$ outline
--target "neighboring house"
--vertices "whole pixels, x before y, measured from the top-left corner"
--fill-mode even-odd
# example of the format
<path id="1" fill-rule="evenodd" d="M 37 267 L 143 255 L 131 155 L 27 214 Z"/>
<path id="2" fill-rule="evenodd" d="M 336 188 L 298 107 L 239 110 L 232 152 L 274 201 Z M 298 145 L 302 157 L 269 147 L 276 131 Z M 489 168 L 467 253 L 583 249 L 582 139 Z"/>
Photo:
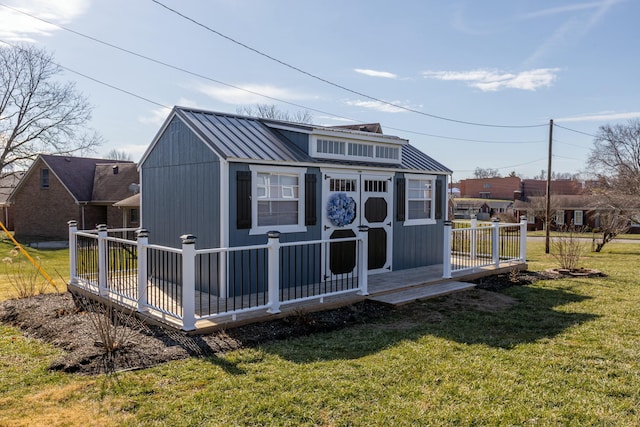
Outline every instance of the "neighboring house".
<path id="1" fill-rule="evenodd" d="M 107 224 L 112 227 L 120 227 L 122 223 L 121 211 L 112 204 L 131 195 L 130 185 L 139 183 L 139 176 L 135 163 L 114 160 L 50 155 L 39 155 L 8 198 L 15 211 L 14 229 L 16 237 L 23 239 L 68 239 L 68 220 L 76 220 L 82 229 L 92 229 L 98 224 Z"/>
<path id="2" fill-rule="evenodd" d="M 354 237 L 358 235 L 358 225 L 368 226 L 368 266 L 370 274 L 443 263 L 444 222 L 447 214 L 447 180 L 452 171 L 400 138 L 382 134 L 379 124 L 342 127 L 324 127 L 175 107 L 140 161 L 142 227 L 148 230 L 150 243 L 180 247 L 180 236 L 188 233 L 196 236 L 198 249 L 265 244 L 268 231 L 280 231 L 280 242 L 305 241 Z M 317 253 L 313 263 L 299 268 L 323 268 L 326 277 L 348 272 L 354 263 L 350 248 L 356 249 L 353 242 L 333 243 Z"/>
<path id="3" fill-rule="evenodd" d="M 140 193 L 137 193 L 132 196 L 117 202 L 113 205 L 121 210 L 122 214 L 122 228 L 135 228 L 139 227 L 140 223 Z"/>
<path id="4" fill-rule="evenodd" d="M 513 214 L 513 202 L 509 200 L 502 200 L 475 198 L 451 198 L 454 206 L 454 218 L 459 219 L 469 219 L 472 215 L 481 220 L 487 220 L 498 214 Z"/>
<path id="5" fill-rule="evenodd" d="M 593 196 L 589 195 L 554 195 L 551 199 L 551 229 L 556 229 L 571 225 L 592 229 L 599 226 L 597 211 L 593 208 L 594 204 Z M 526 215 L 528 223 L 528 230 L 540 230 L 544 229 L 544 217 L 546 210 L 546 198 L 542 196 L 529 197 L 527 202 L 517 200 L 514 204 L 514 209 L 517 216 Z"/>
<path id="6" fill-rule="evenodd" d="M 11 172 L 0 175 L 0 206 L 2 209 L 0 220 L 8 230 L 13 230 L 14 210 L 13 206 L 9 202 L 9 197 L 24 175 L 24 171 L 20 171 L 16 172 Z"/>
<path id="7" fill-rule="evenodd" d="M 491 178 L 464 179 L 457 184 L 460 189 L 460 196 L 467 198 L 501 199 L 508 200 L 525 200 L 530 197 L 546 195 L 547 180 L 522 179 L 518 177 L 496 177 Z M 580 181 L 572 180 L 552 180 L 550 184 L 551 194 L 566 195 L 578 195 L 583 193 L 583 186 Z"/>

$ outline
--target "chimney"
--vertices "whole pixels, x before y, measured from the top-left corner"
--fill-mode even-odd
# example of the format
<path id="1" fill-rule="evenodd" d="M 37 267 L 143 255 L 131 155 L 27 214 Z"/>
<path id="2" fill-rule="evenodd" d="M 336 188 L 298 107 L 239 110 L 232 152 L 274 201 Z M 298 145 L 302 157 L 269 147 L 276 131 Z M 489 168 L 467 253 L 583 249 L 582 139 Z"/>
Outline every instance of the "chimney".
<path id="1" fill-rule="evenodd" d="M 116 165 L 112 167 L 113 173 L 115 175 L 117 175 L 119 173 L 119 169 L 118 165 Z"/>

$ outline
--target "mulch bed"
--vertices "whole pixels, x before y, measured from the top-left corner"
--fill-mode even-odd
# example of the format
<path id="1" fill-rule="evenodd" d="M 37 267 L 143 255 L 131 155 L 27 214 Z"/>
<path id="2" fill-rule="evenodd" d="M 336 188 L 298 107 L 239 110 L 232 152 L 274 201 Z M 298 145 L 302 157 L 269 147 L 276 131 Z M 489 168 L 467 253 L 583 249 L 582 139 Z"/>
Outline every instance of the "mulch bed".
<path id="1" fill-rule="evenodd" d="M 190 335 L 183 332 L 144 323 L 133 317 L 124 318 L 125 328 L 120 331 L 127 334 L 126 344 L 110 353 L 105 352 L 91 317 L 95 307 L 76 301 L 70 293 L 38 295 L 30 298 L 7 300 L 0 303 L 0 321 L 21 329 L 26 336 L 40 339 L 63 350 L 65 354 L 50 365 L 50 369 L 90 375 L 145 368 L 170 361 L 192 357 L 206 357 L 267 342 L 340 329 L 351 325 L 377 322 L 387 317 L 394 309 L 369 301 L 337 309 L 311 313 L 299 313 L 288 318 L 242 326 L 205 335 Z M 491 276 L 474 281 L 489 306 L 506 296 L 496 293 L 510 286 L 527 285 L 539 280 L 552 279 L 562 277 L 569 273 L 549 270 L 542 272 L 521 272 Z M 470 291 L 444 297 L 443 304 L 447 298 L 455 299 L 456 306 L 463 304 L 477 308 L 478 295 L 471 296 Z"/>

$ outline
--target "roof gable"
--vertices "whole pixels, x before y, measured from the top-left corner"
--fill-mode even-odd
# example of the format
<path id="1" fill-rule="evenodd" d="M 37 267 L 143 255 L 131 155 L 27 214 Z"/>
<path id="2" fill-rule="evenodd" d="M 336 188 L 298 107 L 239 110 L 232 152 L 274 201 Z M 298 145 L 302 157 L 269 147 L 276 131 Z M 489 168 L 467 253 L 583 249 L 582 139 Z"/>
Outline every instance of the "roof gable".
<path id="1" fill-rule="evenodd" d="M 139 175 L 135 163 L 109 163 L 107 164 L 96 164 L 93 182 L 93 187 L 91 200 L 94 202 L 115 202 L 126 198 L 132 195 L 132 191 L 128 188 L 132 184 L 138 184 L 139 180 Z"/>

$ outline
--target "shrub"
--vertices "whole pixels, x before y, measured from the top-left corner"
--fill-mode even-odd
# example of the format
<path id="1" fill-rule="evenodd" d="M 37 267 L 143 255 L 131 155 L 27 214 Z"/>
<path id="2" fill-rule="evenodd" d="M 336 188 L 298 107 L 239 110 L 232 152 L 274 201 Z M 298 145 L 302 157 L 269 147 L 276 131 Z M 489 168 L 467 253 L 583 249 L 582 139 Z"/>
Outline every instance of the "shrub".
<path id="1" fill-rule="evenodd" d="M 563 233 L 557 236 L 552 238 L 552 255 L 558 262 L 561 269 L 573 270 L 578 268 L 579 259 L 588 251 L 588 241 L 582 239 L 576 234 L 582 231 L 577 229 L 572 225 L 563 227 Z"/>

